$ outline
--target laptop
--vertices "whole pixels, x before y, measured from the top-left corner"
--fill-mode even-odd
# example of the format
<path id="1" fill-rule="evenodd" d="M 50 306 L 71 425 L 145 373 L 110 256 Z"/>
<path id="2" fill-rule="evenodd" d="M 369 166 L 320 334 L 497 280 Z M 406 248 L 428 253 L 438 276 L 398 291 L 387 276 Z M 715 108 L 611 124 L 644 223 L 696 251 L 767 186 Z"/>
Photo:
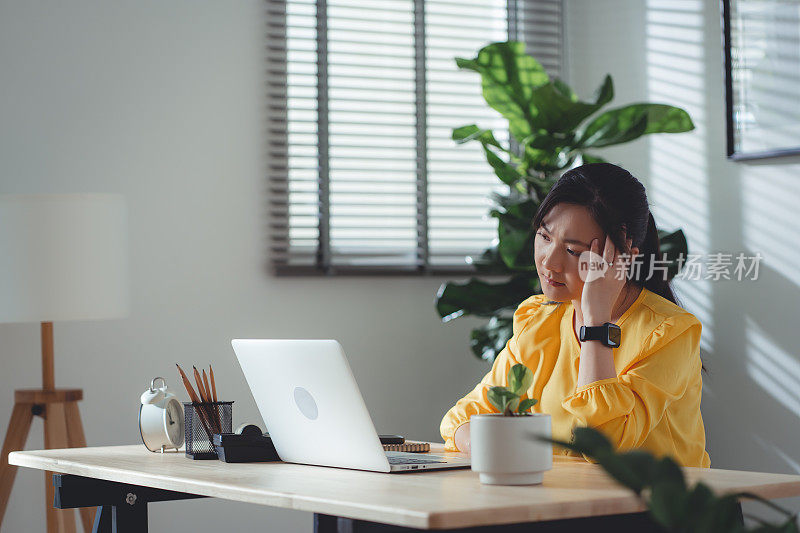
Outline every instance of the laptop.
<path id="1" fill-rule="evenodd" d="M 262 417 L 280 458 L 285 462 L 345 468 L 381 472 L 405 472 L 470 467 L 470 461 L 462 455 L 444 452 L 440 454 L 395 452 L 386 452 L 383 448 L 340 343 L 335 340 L 302 340 L 234 339 L 232 345 Z"/>

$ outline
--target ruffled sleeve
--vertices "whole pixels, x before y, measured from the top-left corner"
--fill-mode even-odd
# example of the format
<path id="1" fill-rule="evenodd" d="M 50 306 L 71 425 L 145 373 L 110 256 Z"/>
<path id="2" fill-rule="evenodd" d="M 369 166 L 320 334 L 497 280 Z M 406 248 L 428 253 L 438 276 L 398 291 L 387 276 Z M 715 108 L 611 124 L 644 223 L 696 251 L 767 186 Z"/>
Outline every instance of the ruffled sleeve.
<path id="1" fill-rule="evenodd" d="M 538 309 L 540 305 L 541 295 L 526 299 L 516 310 L 513 317 L 513 334 L 502 351 L 497 356 L 491 369 L 482 379 L 474 389 L 456 403 L 445 415 L 440 426 L 440 432 L 445 442 L 445 449 L 449 451 L 458 451 L 454 441 L 455 432 L 462 425 L 468 422 L 473 414 L 484 414 L 496 411 L 486 398 L 486 392 L 491 386 L 506 385 L 508 372 L 511 367 L 519 362 L 519 350 L 517 342 L 521 332 L 525 330 L 530 318 Z"/>
<path id="2" fill-rule="evenodd" d="M 670 404 L 683 397 L 687 389 L 700 375 L 700 341 L 702 325 L 691 313 L 669 316 L 643 340 L 642 350 L 632 363 L 615 378 L 600 380 L 581 387 L 563 400 L 562 407 L 576 417 L 577 425 L 594 427 L 602 432 L 621 450 L 640 447 L 652 429 L 658 425 Z M 642 342 L 631 338 L 629 342 Z"/>

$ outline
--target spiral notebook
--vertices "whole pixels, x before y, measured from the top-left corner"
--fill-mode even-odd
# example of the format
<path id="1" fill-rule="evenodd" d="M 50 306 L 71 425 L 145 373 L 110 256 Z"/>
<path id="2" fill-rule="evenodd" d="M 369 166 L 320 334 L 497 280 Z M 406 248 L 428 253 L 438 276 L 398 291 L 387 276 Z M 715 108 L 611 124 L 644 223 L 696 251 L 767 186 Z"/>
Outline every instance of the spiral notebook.
<path id="1" fill-rule="evenodd" d="M 408 441 L 402 444 L 383 444 L 384 451 L 404 452 L 421 453 L 425 453 L 430 451 L 430 444 L 426 442 L 410 442 Z"/>

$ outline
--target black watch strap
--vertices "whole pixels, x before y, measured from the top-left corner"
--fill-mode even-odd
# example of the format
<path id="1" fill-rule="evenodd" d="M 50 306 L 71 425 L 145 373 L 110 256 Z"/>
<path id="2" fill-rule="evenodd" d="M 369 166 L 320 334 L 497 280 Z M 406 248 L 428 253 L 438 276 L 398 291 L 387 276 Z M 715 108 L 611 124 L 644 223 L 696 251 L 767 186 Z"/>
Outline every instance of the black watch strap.
<path id="1" fill-rule="evenodd" d="M 597 340 L 606 346 L 613 348 L 619 347 L 621 342 L 621 329 L 618 325 L 608 322 L 600 326 L 581 326 L 579 339 L 581 342 Z"/>

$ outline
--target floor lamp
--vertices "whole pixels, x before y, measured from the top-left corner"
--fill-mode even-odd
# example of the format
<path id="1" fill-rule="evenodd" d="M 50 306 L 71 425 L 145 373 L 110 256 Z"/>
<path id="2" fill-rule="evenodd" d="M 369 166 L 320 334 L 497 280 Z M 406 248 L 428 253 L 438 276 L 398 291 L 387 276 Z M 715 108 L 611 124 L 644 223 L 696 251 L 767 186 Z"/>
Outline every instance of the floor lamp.
<path id="1" fill-rule="evenodd" d="M 0 459 L 0 526 L 6 509 L 17 469 L 8 464 L 8 452 L 24 449 L 34 415 L 44 419 L 44 446 L 48 449 L 86 446 L 77 402 L 83 398 L 83 389 L 55 388 L 53 322 L 72 320 L 92 320 L 122 318 L 128 314 L 129 292 L 127 246 L 127 212 L 124 196 L 108 194 L 61 194 L 57 195 L 0 195 L 0 323 L 41 323 L 42 385 L 41 389 L 19 389 L 15 391 L 15 401 Z M 74 513 L 70 510 L 54 510 L 52 476 L 48 471 L 45 477 L 47 533 L 75 532 Z M 85 531 L 91 531 L 93 517 L 90 509 L 82 510 L 81 517 Z M 22 355 L 5 353 L 0 347 L 0 359 Z"/>

